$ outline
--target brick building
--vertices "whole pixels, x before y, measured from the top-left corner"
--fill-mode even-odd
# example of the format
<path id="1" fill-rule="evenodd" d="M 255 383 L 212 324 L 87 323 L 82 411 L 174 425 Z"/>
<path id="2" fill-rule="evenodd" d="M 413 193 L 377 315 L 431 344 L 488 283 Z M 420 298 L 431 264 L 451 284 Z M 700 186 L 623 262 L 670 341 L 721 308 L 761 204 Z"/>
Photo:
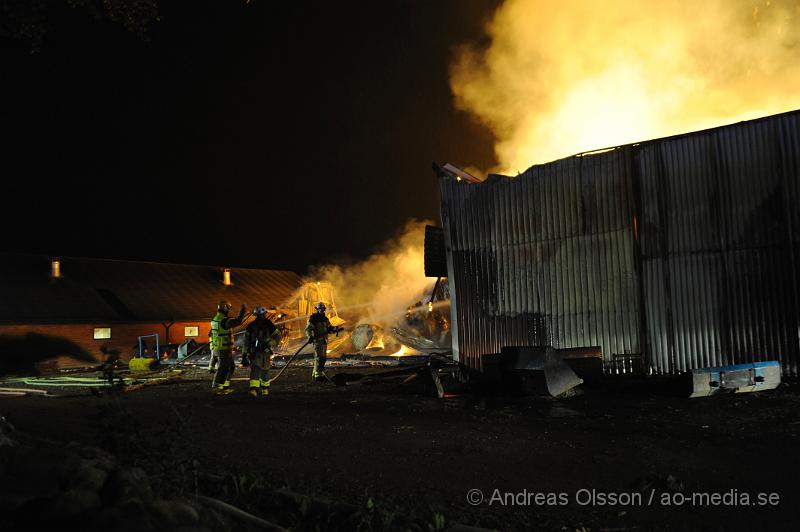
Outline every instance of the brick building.
<path id="1" fill-rule="evenodd" d="M 140 335 L 158 334 L 160 343 L 180 343 L 191 338 L 202 344 L 207 341 L 210 321 L 220 300 L 225 298 L 233 304 L 233 314 L 243 302 L 250 310 L 256 305 L 280 307 L 300 285 L 300 278 L 295 272 L 268 270 L 65 257 L 56 259 L 41 255 L 0 253 L 0 334 L 21 334 L 32 332 L 64 337 L 78 344 L 101 360 L 101 345 L 120 350 L 124 360 L 132 355 Z M 57 366 L 64 367 L 76 364 L 73 359 L 62 357 L 57 360 Z"/>

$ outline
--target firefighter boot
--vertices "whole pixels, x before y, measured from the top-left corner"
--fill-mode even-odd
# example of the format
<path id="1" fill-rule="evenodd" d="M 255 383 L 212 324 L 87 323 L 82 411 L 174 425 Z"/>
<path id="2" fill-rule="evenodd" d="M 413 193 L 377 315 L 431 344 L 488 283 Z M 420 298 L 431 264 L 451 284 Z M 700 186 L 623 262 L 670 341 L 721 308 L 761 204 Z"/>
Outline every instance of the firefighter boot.
<path id="1" fill-rule="evenodd" d="M 233 391 L 230 384 L 230 380 L 226 380 L 224 383 L 215 385 L 214 391 L 215 395 L 226 395 L 232 393 Z"/>
<path id="2" fill-rule="evenodd" d="M 320 382 L 326 380 L 324 369 L 326 360 L 327 344 L 325 343 L 315 343 L 315 349 L 314 364 L 312 374 L 312 382 Z"/>
<path id="3" fill-rule="evenodd" d="M 261 383 L 260 379 L 250 379 L 249 384 L 249 389 L 248 394 L 253 397 L 256 398 L 260 396 L 260 389 Z"/>

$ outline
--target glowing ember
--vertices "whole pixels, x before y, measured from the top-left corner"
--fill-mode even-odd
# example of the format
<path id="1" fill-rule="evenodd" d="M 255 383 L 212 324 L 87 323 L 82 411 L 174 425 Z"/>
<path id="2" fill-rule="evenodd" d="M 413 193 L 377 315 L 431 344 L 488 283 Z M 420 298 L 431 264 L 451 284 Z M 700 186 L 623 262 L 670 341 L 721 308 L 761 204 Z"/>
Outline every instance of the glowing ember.
<path id="1" fill-rule="evenodd" d="M 364 350 L 370 350 L 375 351 L 384 349 L 385 345 L 384 342 L 384 338 L 382 334 L 376 334 Z"/>
<path id="2" fill-rule="evenodd" d="M 401 348 L 396 352 L 391 354 L 390 356 L 398 357 L 407 355 L 412 353 L 412 349 L 405 347 L 407 346 L 401 346 Z"/>

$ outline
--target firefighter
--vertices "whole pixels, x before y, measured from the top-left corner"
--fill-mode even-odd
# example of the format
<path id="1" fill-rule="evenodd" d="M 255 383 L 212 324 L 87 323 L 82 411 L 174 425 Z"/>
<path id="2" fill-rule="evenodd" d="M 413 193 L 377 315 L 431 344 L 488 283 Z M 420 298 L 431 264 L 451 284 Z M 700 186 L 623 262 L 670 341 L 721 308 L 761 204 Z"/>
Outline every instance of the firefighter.
<path id="1" fill-rule="evenodd" d="M 316 381 L 325 379 L 324 366 L 326 361 L 327 347 L 327 335 L 334 332 L 338 333 L 341 329 L 333 327 L 325 313 L 326 307 L 324 303 L 320 302 L 315 306 L 316 312 L 310 315 L 305 330 L 306 337 L 314 344 L 315 351 L 314 368 L 312 372 L 312 380 Z"/>
<path id="2" fill-rule="evenodd" d="M 224 394 L 231 393 L 230 380 L 234 370 L 234 363 L 232 351 L 234 347 L 233 329 L 242 323 L 245 315 L 246 306 L 242 304 L 237 318 L 229 318 L 228 314 L 232 305 L 226 301 L 221 301 L 217 307 L 217 312 L 211 321 L 211 339 L 212 357 L 209 369 L 213 374 L 215 361 L 219 364 L 215 374 L 213 390 L 217 394 Z"/>
<path id="3" fill-rule="evenodd" d="M 266 317 L 267 309 L 262 306 L 258 306 L 252 311 L 256 319 L 246 327 L 242 363 L 250 365 L 249 394 L 254 397 L 265 396 L 269 394 L 269 370 L 271 363 L 272 350 L 279 344 L 281 337 L 280 331 L 270 319 Z"/>

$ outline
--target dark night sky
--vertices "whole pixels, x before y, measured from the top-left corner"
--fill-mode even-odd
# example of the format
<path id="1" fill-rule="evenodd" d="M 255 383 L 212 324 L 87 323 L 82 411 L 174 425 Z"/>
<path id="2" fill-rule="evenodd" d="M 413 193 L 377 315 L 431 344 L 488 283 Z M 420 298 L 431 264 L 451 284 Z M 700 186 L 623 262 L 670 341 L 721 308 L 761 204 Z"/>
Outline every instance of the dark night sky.
<path id="1" fill-rule="evenodd" d="M 308 265 L 347 257 L 358 259 L 392 235 L 409 217 L 438 219 L 438 195 L 431 161 L 487 167 L 493 162 L 492 134 L 454 107 L 448 84 L 448 66 L 457 44 L 482 39 L 482 26 L 498 4 L 484 0 L 341 2 L 236 2 L 161 3 L 161 21 L 151 29 L 148 43 L 108 20 L 96 21 L 82 11 L 64 7 L 54 12 L 40 53 L 31 55 L 26 43 L 0 39 L 2 78 L 0 120 L 7 251 L 256 267 L 282 267 L 303 271 Z"/>

